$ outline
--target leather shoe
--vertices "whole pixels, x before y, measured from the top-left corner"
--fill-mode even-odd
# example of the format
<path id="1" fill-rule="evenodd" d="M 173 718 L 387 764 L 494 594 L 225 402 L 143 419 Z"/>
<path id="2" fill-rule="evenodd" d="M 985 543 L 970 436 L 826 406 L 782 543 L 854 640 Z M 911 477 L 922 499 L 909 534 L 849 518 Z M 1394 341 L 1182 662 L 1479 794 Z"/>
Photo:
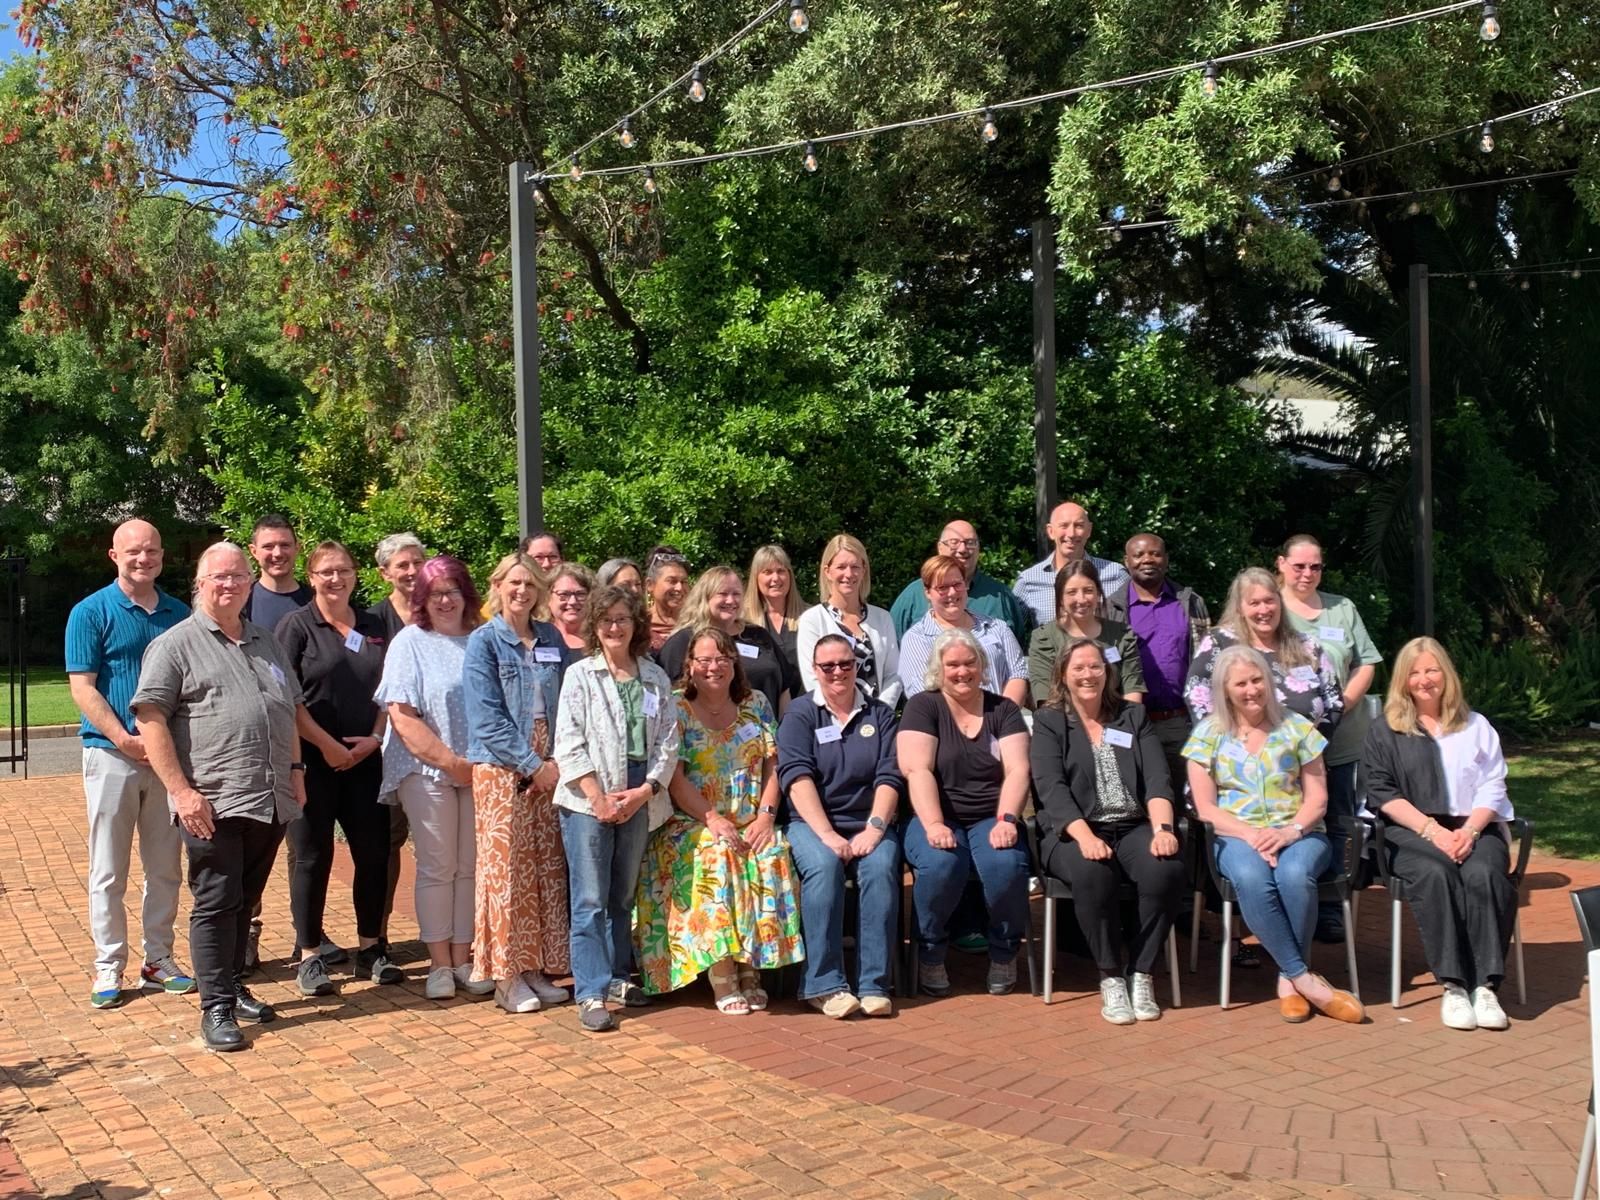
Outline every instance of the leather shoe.
<path id="1" fill-rule="evenodd" d="M 1311 1016 L 1311 1007 L 1309 1002 L 1297 992 L 1289 995 L 1280 997 L 1280 1013 L 1282 1020 L 1288 1023 L 1302 1023 L 1308 1021 Z"/>
<path id="2" fill-rule="evenodd" d="M 208 1049 L 221 1052 L 241 1051 L 245 1044 L 242 1033 L 236 1021 L 233 1007 L 224 1005 L 207 1008 L 202 1012 L 201 1030 L 203 1041 Z"/>
<path id="3" fill-rule="evenodd" d="M 1324 1015 L 1346 1023 L 1359 1024 L 1363 1022 L 1365 1016 L 1364 1007 L 1357 997 L 1348 992 L 1332 988 L 1332 995 L 1327 1001 L 1314 1005 Z M 1326 980 L 1321 981 L 1326 984 Z"/>
<path id="4" fill-rule="evenodd" d="M 235 1013 L 238 1020 L 265 1023 L 273 1021 L 276 1016 L 275 1010 L 268 1004 L 255 997 L 242 982 L 236 985 Z"/>

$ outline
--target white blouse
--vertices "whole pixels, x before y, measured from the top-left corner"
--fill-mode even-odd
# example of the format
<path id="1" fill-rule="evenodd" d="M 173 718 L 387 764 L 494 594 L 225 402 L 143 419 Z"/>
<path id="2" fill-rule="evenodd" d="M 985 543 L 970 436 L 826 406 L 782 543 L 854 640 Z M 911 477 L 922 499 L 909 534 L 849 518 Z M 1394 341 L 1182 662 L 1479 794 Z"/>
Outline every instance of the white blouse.
<path id="1" fill-rule="evenodd" d="M 1482 715 L 1472 712 L 1464 729 L 1435 738 L 1441 755 L 1450 813 L 1456 816 L 1468 816 L 1476 808 L 1491 809 L 1499 820 L 1509 820 L 1515 815 L 1506 788 L 1507 766 L 1497 732 Z"/>

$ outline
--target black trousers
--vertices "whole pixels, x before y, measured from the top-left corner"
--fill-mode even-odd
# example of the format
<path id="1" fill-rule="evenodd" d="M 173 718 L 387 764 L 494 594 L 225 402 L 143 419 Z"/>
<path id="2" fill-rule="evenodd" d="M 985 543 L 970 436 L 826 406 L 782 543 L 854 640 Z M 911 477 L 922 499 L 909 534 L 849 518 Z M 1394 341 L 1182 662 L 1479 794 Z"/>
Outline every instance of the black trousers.
<path id="1" fill-rule="evenodd" d="M 374 754 L 348 771 L 336 772 L 320 764 L 308 766 L 306 777 L 307 802 L 301 820 L 291 823 L 288 836 L 294 855 L 290 878 L 291 905 L 298 945 L 313 950 L 320 944 L 334 853 L 334 822 L 343 829 L 354 867 L 353 897 L 359 937 L 374 939 L 381 937 L 387 896 L 391 837 L 390 807 L 377 803 L 382 776 L 381 756 Z"/>
<path id="2" fill-rule="evenodd" d="M 1153 974 L 1184 893 L 1185 871 L 1181 853 L 1162 859 L 1151 854 L 1152 829 L 1146 821 L 1135 824 L 1092 826 L 1096 834 L 1112 848 L 1112 858 L 1100 862 L 1085 859 L 1077 842 L 1066 837 L 1051 849 L 1045 869 L 1072 887 L 1075 915 L 1097 967 L 1103 975 L 1122 974 L 1125 968 L 1120 890 L 1124 884 L 1133 884 L 1138 896 L 1138 924 L 1132 943 L 1127 949 L 1127 968 L 1136 973 Z"/>
<path id="3" fill-rule="evenodd" d="M 1516 917 L 1517 893 L 1509 876 L 1510 858 L 1509 846 L 1497 827 L 1490 827 L 1478 838 L 1467 858 L 1458 866 L 1426 840 L 1404 827 L 1389 823 L 1383 832 L 1392 849 L 1392 873 L 1404 883 L 1405 896 L 1418 926 L 1429 967 L 1440 980 L 1457 982 L 1469 989 L 1479 986 L 1497 986 L 1505 973 L 1505 956 Z M 1459 827 L 1461 819 L 1441 818 L 1441 823 Z"/>
<path id="4" fill-rule="evenodd" d="M 198 838 L 179 828 L 187 851 L 188 881 L 193 901 L 190 925 L 190 946 L 202 1008 L 234 1004 L 238 979 L 242 972 L 252 908 L 258 906 L 286 828 L 275 819 L 269 823 L 245 817 L 227 817 L 216 820 L 212 838 Z"/>

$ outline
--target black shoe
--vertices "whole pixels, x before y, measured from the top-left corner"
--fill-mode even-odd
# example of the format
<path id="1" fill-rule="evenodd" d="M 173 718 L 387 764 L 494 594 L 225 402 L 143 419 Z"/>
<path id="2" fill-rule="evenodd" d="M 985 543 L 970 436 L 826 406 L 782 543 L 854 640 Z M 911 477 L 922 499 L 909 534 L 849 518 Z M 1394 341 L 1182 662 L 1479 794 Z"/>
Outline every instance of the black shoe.
<path id="1" fill-rule="evenodd" d="M 264 1023 L 272 1022 L 276 1016 L 275 1010 L 268 1004 L 256 998 L 241 981 L 236 986 L 236 996 L 234 1008 L 237 1020 Z"/>
<path id="2" fill-rule="evenodd" d="M 376 984 L 385 985 L 403 983 L 404 975 L 400 968 L 389 959 L 386 946 L 381 942 L 372 946 L 359 949 L 356 954 L 355 976 L 360 979 L 369 979 Z"/>
<path id="3" fill-rule="evenodd" d="M 202 1013 L 201 1032 L 205 1045 L 212 1050 L 222 1052 L 238 1051 L 244 1048 L 245 1042 L 241 1031 L 235 1019 L 234 1008 L 228 1004 L 205 1008 Z"/>

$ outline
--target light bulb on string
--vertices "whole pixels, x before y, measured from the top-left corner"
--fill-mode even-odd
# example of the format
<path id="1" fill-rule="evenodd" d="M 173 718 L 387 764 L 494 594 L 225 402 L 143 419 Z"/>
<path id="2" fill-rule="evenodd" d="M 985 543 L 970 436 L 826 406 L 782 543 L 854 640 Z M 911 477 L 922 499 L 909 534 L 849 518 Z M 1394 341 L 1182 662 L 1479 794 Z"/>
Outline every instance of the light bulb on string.
<path id="1" fill-rule="evenodd" d="M 1570 273 L 1570 277 L 1575 280 L 1581 278 L 1582 272 L 1579 268 L 1573 268 Z"/>
<path id="2" fill-rule="evenodd" d="M 1420 215 L 1422 208 L 1421 203 L 1416 200 L 1412 200 L 1407 207 L 1407 216 L 1414 217 Z"/>
<path id="3" fill-rule="evenodd" d="M 1121 243 L 1124 238 L 1123 231 L 1121 227 L 1122 223 L 1120 219 L 1113 221 L 1110 238 L 1113 243 Z"/>
<path id="4" fill-rule="evenodd" d="M 788 27 L 794 34 L 803 34 L 808 31 L 810 23 L 804 4 L 804 0 L 790 0 L 790 11 L 787 21 Z"/>
<path id="5" fill-rule="evenodd" d="M 1336 170 L 1332 173 L 1327 182 L 1326 186 L 1326 190 L 1331 193 L 1339 193 L 1342 189 L 1342 180 L 1340 172 Z"/>
<path id="6" fill-rule="evenodd" d="M 981 129 L 981 136 L 984 142 L 989 143 L 995 142 L 1000 134 L 991 109 L 985 108 L 982 115 L 983 119 Z"/>
<path id="7" fill-rule="evenodd" d="M 707 94 L 707 89 L 704 80 L 704 72 L 701 64 L 696 64 L 692 70 L 688 90 L 688 94 L 691 100 L 697 103 L 703 102 Z"/>
<path id="8" fill-rule="evenodd" d="M 625 117 L 621 120 L 618 136 L 619 144 L 626 149 L 631 149 L 636 143 L 636 137 L 630 129 L 629 118 Z"/>
<path id="9" fill-rule="evenodd" d="M 644 177 L 643 186 L 646 193 L 654 195 L 657 191 L 658 185 L 652 168 L 646 167 L 644 171 Z"/>
<path id="10" fill-rule="evenodd" d="M 819 161 L 814 143 L 810 139 L 804 143 L 803 163 L 805 170 L 809 173 L 815 173 L 819 167 Z"/>
<path id="11" fill-rule="evenodd" d="M 1520 282 L 1520 289 L 1525 292 L 1530 290 L 1531 286 L 1530 280 L 1524 277 Z"/>
<path id="12" fill-rule="evenodd" d="M 1476 278 L 1468 278 L 1467 285 L 1468 290 L 1474 292 L 1478 290 L 1478 284 Z"/>
<path id="13" fill-rule="evenodd" d="M 1487 120 L 1482 123 L 1478 144 L 1480 151 L 1485 154 L 1492 153 L 1495 147 L 1495 140 L 1493 134 L 1493 121 Z"/>
<path id="14" fill-rule="evenodd" d="M 1501 33 L 1501 26 L 1497 16 L 1497 5 L 1492 2 L 1484 2 L 1482 19 L 1479 29 L 1480 38 L 1487 43 L 1497 40 Z"/>
<path id="15" fill-rule="evenodd" d="M 579 161 L 579 156 L 575 152 L 571 157 L 571 164 L 569 172 L 569 177 L 572 182 L 576 183 L 580 181 L 583 173 Z"/>
<path id="16" fill-rule="evenodd" d="M 1208 98 L 1213 98 L 1217 94 L 1219 77 L 1219 70 L 1215 62 L 1208 60 L 1204 66 L 1202 86 L 1203 94 Z"/>

